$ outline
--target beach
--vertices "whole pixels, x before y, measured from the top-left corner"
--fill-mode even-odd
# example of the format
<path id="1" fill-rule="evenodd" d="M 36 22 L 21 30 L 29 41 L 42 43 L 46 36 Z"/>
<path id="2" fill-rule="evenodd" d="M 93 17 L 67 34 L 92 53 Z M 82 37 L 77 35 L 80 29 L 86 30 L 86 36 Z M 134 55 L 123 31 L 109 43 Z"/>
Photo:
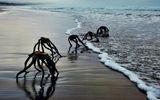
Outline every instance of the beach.
<path id="1" fill-rule="evenodd" d="M 81 49 L 79 49 L 79 53 L 77 55 L 71 56 L 68 54 L 69 44 L 67 39 L 68 35 L 65 34 L 66 30 L 77 26 L 72 16 L 64 13 L 58 12 L 35 11 L 29 10 L 17 9 L 9 10 L 5 13 L 0 14 L 0 22 L 4 24 L 0 24 L 0 48 L 1 46 L 0 55 L 1 53 L 0 60 L 0 100 L 29 100 L 30 96 L 34 97 L 35 95 L 31 84 L 35 74 L 28 74 L 27 88 L 22 87 L 18 87 L 16 83 L 16 75 L 18 71 L 22 70 L 24 66 L 24 62 L 26 59 L 28 54 L 32 53 L 33 47 L 37 41 L 41 37 L 48 37 L 57 47 L 60 52 L 64 57 L 60 58 L 56 65 L 57 68 L 60 74 L 59 75 L 54 88 L 55 88 L 53 95 L 48 99 L 51 100 L 86 100 L 143 100 L 147 99 L 145 92 L 140 91 L 136 86 L 136 84 L 132 83 L 129 79 L 122 74 L 108 68 L 104 64 L 100 63 L 96 53 L 92 51 L 86 51 L 80 53 Z M 40 89 L 39 85 L 36 83 L 36 90 Z M 23 78 L 20 78 L 20 82 L 24 80 Z M 29 93 L 25 90 L 33 91 Z M 38 77 L 42 77 L 39 74 Z M 49 82 L 45 84 L 50 84 Z"/>

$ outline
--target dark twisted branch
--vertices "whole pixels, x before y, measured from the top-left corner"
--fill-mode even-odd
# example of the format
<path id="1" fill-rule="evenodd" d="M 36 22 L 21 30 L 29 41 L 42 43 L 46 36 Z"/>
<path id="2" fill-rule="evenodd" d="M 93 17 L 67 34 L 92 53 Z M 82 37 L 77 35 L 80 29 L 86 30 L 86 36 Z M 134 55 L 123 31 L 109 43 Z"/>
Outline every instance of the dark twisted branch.
<path id="1" fill-rule="evenodd" d="M 35 52 L 31 53 L 27 59 L 26 60 L 24 64 L 24 69 L 17 73 L 17 77 L 21 74 L 25 72 L 26 73 L 29 68 L 33 66 L 35 67 L 35 69 L 42 72 L 42 74 L 44 74 L 44 70 L 43 67 L 47 67 L 49 70 L 50 74 L 54 75 L 56 71 L 57 75 L 59 74 L 57 68 L 56 70 L 55 64 L 52 60 L 50 56 L 46 53 L 38 51 Z M 32 60 L 31 61 L 31 62 L 28 61 Z"/>
<path id="2" fill-rule="evenodd" d="M 49 38 L 41 37 L 35 45 L 33 49 L 33 52 L 38 51 L 45 52 L 45 49 L 50 51 L 52 56 L 55 56 L 53 55 L 58 54 L 61 58 L 62 56 L 59 52 L 55 45 L 51 42 Z"/>

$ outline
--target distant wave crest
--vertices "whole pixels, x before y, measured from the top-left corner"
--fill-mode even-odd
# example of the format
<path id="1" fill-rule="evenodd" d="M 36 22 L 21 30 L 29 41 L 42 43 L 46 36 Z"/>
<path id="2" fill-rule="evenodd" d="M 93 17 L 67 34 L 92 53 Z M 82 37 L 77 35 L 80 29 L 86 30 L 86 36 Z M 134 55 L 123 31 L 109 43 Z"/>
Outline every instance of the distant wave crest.
<path id="1" fill-rule="evenodd" d="M 35 3 L 24 3 L 12 2 L 1 2 L 0 0 L 0 6 L 22 6 L 29 5 L 33 5 Z"/>

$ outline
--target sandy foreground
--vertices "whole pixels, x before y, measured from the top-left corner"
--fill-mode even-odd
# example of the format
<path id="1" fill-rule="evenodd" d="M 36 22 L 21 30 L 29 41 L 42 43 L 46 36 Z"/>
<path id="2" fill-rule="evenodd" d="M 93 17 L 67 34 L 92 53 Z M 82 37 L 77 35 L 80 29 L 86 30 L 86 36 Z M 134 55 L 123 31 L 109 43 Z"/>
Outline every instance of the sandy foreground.
<path id="1" fill-rule="evenodd" d="M 50 82 L 46 83 L 42 96 L 42 89 L 37 82 L 34 88 L 32 82 L 33 82 L 34 74 L 29 76 L 26 87 L 25 88 L 23 83 L 22 87 L 17 87 L 15 76 L 17 72 L 23 68 L 23 64 L 26 58 L 27 58 L 27 54 L 31 53 L 34 45 L 41 36 L 49 37 L 51 40 L 57 47 L 62 55 L 67 56 L 60 59 L 57 64 L 57 67 L 60 73 L 56 82 L 56 83 L 52 84 L 53 94 L 47 98 L 41 100 L 48 100 L 46 99 L 53 100 L 146 100 L 146 95 L 140 91 L 135 85 L 129 81 L 126 77 L 119 73 L 108 68 L 98 61 L 97 55 L 91 51 L 85 51 L 82 53 L 78 53 L 77 55 L 67 54 L 69 47 L 67 39 L 68 35 L 65 35 L 65 31 L 68 29 L 76 26 L 72 17 L 69 15 L 57 12 L 50 13 L 50 12 L 27 11 L 25 10 L 10 10 L 5 13 L 0 14 L 0 22 L 4 24 L 0 24 L 0 55 L 1 53 L 0 60 L 0 100 L 29 100 L 29 98 L 42 98 L 46 95 Z M 24 82 L 23 77 L 19 81 Z M 33 90 L 36 89 L 37 93 Z M 77 50 L 81 52 L 81 49 Z"/>

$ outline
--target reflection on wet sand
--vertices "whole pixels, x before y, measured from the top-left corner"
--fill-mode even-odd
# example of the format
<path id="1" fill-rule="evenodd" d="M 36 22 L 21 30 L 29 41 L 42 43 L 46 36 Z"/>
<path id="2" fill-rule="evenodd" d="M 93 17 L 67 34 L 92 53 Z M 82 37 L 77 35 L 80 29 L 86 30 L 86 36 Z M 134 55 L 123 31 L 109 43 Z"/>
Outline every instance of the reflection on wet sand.
<path id="1" fill-rule="evenodd" d="M 20 89 L 24 91 L 27 96 L 30 100 L 48 100 L 53 94 L 55 90 L 55 87 L 58 76 L 55 76 L 50 74 L 43 76 L 39 79 L 39 77 L 37 77 L 40 72 L 37 72 L 34 76 L 34 78 L 32 79 L 27 78 L 27 74 L 24 75 L 24 79 L 23 80 L 19 80 L 19 78 L 17 78 L 17 85 Z M 42 78 L 43 77 L 45 78 Z"/>
<path id="2" fill-rule="evenodd" d="M 68 52 L 68 58 L 70 61 L 74 61 L 78 59 L 78 57 L 77 48 L 76 48 L 72 50 L 71 51 L 71 47 L 70 45 Z"/>

